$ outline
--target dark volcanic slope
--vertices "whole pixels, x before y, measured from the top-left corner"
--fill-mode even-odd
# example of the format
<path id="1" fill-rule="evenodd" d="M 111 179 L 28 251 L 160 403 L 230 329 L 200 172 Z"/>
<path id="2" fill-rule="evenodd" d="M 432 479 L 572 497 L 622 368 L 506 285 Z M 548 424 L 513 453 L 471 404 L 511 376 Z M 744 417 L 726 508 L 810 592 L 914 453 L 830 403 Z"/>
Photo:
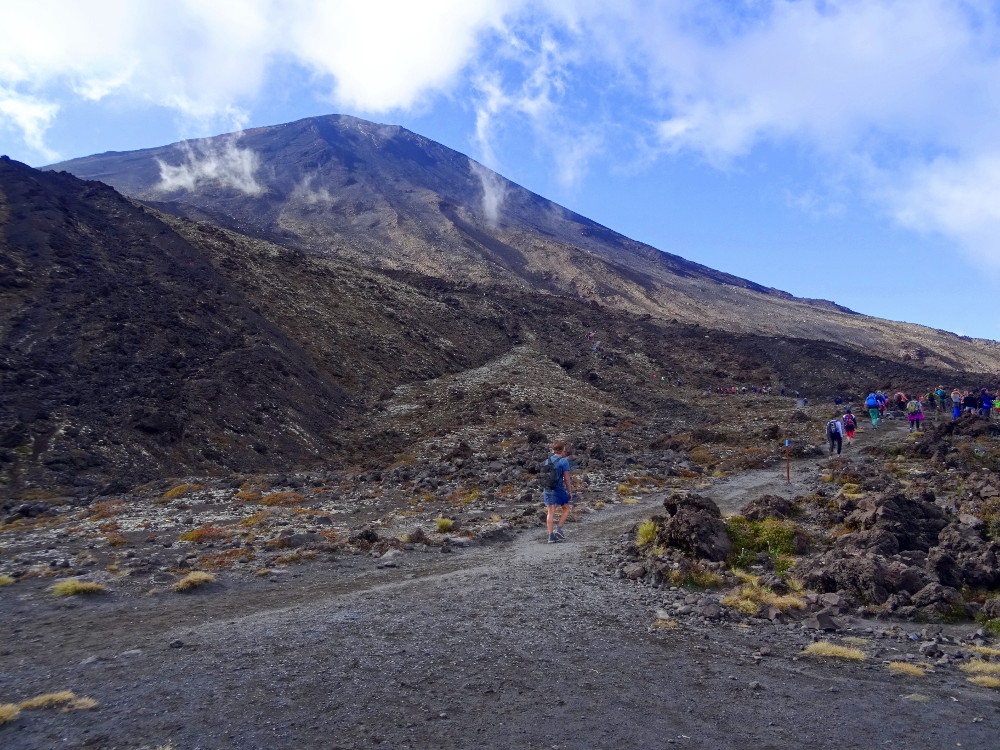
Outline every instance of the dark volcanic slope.
<path id="1" fill-rule="evenodd" d="M 833 341 L 897 361 L 955 370 L 982 371 L 1000 370 L 1000 350 L 995 342 L 975 341 L 939 331 L 857 315 L 832 303 L 799 299 L 708 268 L 633 241 L 518 186 L 455 151 L 406 130 L 345 116 L 329 116 L 141 151 L 103 154 L 53 165 L 85 178 L 101 180 L 173 214 L 212 222 L 239 232 L 316 254 L 344 258 L 378 268 L 400 270 L 488 286 L 565 294 L 623 311 L 700 324 L 727 331 Z"/>
<path id="2" fill-rule="evenodd" d="M 164 224 L 102 183 L 81 181 L 66 174 L 39 172 L 4 157 L 0 162 L 0 471 L 5 482 L 43 477 L 59 485 L 89 471 L 109 481 L 129 482 L 163 472 L 269 469 L 309 461 L 329 446 L 327 434 L 346 401 L 342 391 L 322 376 L 300 347 L 254 310 L 201 253 Z"/>
<path id="3" fill-rule="evenodd" d="M 497 442 L 514 431 L 593 429 L 604 422 L 656 423 L 655 434 L 676 429 L 675 422 L 704 423 L 711 419 L 670 386 L 677 378 L 697 390 L 744 384 L 792 385 L 814 394 L 847 393 L 860 382 L 908 389 L 946 378 L 915 360 L 907 363 L 866 355 L 835 343 L 722 331 L 614 310 L 574 297 L 533 292 L 502 285 L 490 289 L 402 271 L 380 272 L 340 260 L 290 249 L 204 223 L 163 214 L 130 201 L 99 182 L 84 182 L 66 173 L 39 172 L 4 158 L 0 166 L 0 491 L 17 497 L 36 488 L 119 487 L 185 474 L 290 470 L 314 463 L 385 465 L 422 442 L 451 444 L 469 428 L 489 431 Z"/>

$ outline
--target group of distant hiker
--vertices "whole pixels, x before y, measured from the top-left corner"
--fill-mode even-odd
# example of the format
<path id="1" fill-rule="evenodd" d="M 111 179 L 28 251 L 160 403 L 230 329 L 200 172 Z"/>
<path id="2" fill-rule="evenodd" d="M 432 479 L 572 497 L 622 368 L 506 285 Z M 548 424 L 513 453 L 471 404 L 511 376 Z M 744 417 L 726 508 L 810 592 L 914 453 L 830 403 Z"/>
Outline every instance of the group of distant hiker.
<path id="1" fill-rule="evenodd" d="M 873 429 L 878 429 L 888 409 L 905 412 L 910 433 L 922 431 L 926 412 L 946 412 L 950 405 L 953 420 L 965 415 L 977 415 L 990 419 L 995 411 L 1000 419 L 1000 392 L 991 395 L 988 388 L 981 388 L 979 392 L 954 390 L 949 394 L 943 385 L 925 394 L 908 396 L 900 390 L 891 397 L 881 391 L 871 391 L 866 398 L 864 404 Z M 826 423 L 830 454 L 841 455 L 844 435 L 852 443 L 858 420 L 848 406 L 843 415 L 836 415 Z M 844 400 L 839 398 L 834 401 L 839 405 Z"/>

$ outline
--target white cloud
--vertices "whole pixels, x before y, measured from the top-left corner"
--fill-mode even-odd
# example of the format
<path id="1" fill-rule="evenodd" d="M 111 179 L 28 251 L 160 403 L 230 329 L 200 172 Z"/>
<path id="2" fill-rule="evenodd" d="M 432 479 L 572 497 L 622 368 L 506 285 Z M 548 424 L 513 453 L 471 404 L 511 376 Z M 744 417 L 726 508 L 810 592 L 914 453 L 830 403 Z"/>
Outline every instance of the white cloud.
<path id="1" fill-rule="evenodd" d="M 157 158 L 160 171 L 160 181 L 155 188 L 165 193 L 181 190 L 192 191 L 205 184 L 228 187 L 248 195 L 256 196 L 264 193 L 266 189 L 257 179 L 256 175 L 259 167 L 259 159 L 254 151 L 238 147 L 238 135 L 227 139 L 206 141 L 186 141 L 179 144 L 182 160 L 179 165 L 171 165 Z"/>
<path id="2" fill-rule="evenodd" d="M 927 164 L 914 165 L 904 177 L 889 175 L 881 194 L 893 218 L 902 226 L 919 232 L 940 234 L 956 240 L 964 249 L 975 256 L 989 260 L 995 269 L 1000 266 L 1000 150 L 992 153 L 982 153 L 971 159 L 940 157 Z"/>
<path id="3" fill-rule="evenodd" d="M 54 158 L 54 153 L 45 144 L 44 135 L 58 113 L 58 106 L 52 103 L 40 102 L 31 97 L 7 91 L 0 87 L 0 124 L 5 124 L 20 132 L 22 138 L 33 149 L 48 158 Z"/>
<path id="4" fill-rule="evenodd" d="M 521 5 L 521 0 L 420 0 L 368 0 L 364 2 L 323 2 L 319 0 L 297 0 L 291 4 L 293 21 L 288 22 L 288 52 L 310 67 L 320 77 L 333 79 L 333 98 L 338 102 L 362 111 L 379 112 L 414 106 L 427 93 L 450 88 L 457 74 L 472 60 L 480 33 L 501 27 L 505 14 Z"/>

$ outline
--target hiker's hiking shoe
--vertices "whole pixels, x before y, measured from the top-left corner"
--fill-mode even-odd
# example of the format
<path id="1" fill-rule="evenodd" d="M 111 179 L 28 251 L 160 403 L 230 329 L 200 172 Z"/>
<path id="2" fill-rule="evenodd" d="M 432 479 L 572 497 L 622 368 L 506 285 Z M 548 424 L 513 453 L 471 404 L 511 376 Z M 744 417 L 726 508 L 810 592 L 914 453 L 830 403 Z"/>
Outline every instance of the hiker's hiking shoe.
<path id="1" fill-rule="evenodd" d="M 565 540 L 565 535 L 562 526 L 557 526 L 554 533 L 558 540 Z"/>
<path id="2" fill-rule="evenodd" d="M 554 533 L 550 533 L 548 537 L 547 543 L 552 544 L 552 543 L 556 543 L 560 541 L 560 538 Z"/>

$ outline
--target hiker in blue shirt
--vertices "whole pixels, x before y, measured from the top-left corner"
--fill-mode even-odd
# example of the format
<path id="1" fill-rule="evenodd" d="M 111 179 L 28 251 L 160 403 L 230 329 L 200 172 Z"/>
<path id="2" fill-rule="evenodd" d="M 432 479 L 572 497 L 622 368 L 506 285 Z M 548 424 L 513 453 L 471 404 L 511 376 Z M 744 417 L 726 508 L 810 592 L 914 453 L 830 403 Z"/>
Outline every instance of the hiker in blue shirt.
<path id="1" fill-rule="evenodd" d="M 553 454 L 546 463 L 550 465 L 554 464 L 557 480 L 555 488 L 544 490 L 544 502 L 546 509 L 546 523 L 548 534 L 548 543 L 554 543 L 564 540 L 563 526 L 567 519 L 571 510 L 572 486 L 570 475 L 570 463 L 567 457 L 568 445 L 563 441 L 555 441 L 552 446 Z M 557 526 L 555 520 L 557 506 L 561 507 L 560 516 Z"/>

